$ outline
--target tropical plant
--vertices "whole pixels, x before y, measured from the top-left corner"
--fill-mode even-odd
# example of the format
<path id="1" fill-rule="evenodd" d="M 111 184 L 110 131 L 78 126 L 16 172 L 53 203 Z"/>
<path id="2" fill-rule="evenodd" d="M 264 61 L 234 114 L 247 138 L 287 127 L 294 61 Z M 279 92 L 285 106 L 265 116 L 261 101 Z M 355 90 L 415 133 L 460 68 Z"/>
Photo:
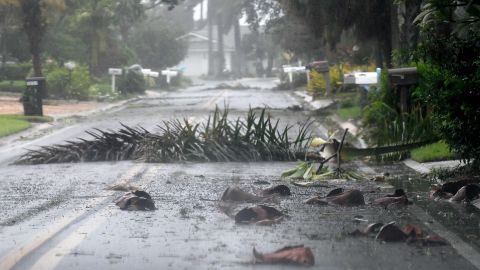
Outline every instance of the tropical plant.
<path id="1" fill-rule="evenodd" d="M 461 158 L 467 161 L 474 161 L 473 165 L 480 166 L 480 144 L 478 137 L 480 124 L 478 116 L 480 111 L 475 101 L 480 98 L 480 49 L 478 45 L 480 41 L 480 4 L 473 0 L 426 0 L 422 7 L 422 11 L 416 20 L 421 28 L 421 44 L 416 52 L 417 61 L 424 63 L 418 67 L 422 78 L 420 86 L 415 93 L 431 110 L 435 126 L 441 136 Z"/>
<path id="2" fill-rule="evenodd" d="M 281 161 L 291 161 L 305 156 L 310 139 L 309 130 L 310 122 L 301 125 L 296 132 L 292 134 L 292 126 L 281 127 L 279 119 L 275 121 L 264 108 L 259 113 L 251 109 L 245 118 L 229 119 L 228 114 L 228 109 L 221 111 L 217 108 L 213 114 L 203 123 L 193 123 L 186 119 L 167 121 L 158 126 L 160 133 L 152 133 L 140 127 L 134 128 L 123 125 L 123 128 L 117 131 L 107 131 L 97 130 L 88 132 L 93 138 L 92 140 L 80 139 L 76 141 L 70 141 L 63 145 L 45 146 L 37 150 L 31 150 L 18 160 L 17 164 L 31 164 L 69 162 L 119 160 L 141 160 L 149 162 L 204 161 L 264 161 L 268 160 Z"/>

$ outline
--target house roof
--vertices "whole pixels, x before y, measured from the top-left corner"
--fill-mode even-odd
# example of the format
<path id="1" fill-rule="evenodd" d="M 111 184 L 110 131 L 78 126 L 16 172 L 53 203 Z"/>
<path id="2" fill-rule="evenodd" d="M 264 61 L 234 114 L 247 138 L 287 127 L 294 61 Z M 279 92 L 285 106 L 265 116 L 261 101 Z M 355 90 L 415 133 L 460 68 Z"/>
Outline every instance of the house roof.
<path id="1" fill-rule="evenodd" d="M 189 44 L 189 50 L 194 51 L 208 51 L 208 46 L 199 46 L 194 44 L 198 44 L 202 43 L 206 45 L 208 42 L 208 32 L 205 36 L 202 31 L 193 31 L 178 37 L 175 39 L 179 40 L 181 39 L 188 40 Z M 227 40 L 228 36 L 224 34 L 223 46 L 224 51 L 232 52 L 235 51 L 235 47 Z M 215 44 L 213 49 L 216 51 L 218 42 L 216 39 L 212 39 L 212 43 Z M 214 33 L 215 35 L 215 30 Z"/>

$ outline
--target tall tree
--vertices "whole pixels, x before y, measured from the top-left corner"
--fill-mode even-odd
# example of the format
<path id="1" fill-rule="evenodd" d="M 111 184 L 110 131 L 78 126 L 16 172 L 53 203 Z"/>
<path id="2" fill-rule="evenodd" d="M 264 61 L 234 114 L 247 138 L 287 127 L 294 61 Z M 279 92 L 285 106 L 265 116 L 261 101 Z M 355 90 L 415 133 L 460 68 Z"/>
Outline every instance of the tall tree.
<path id="1" fill-rule="evenodd" d="M 128 41 L 129 33 L 132 27 L 138 22 L 145 17 L 145 7 L 142 3 L 142 0 L 118 0 L 115 4 L 114 11 L 115 12 L 114 17 L 114 21 L 117 25 L 120 31 L 123 43 Z"/>
<path id="2" fill-rule="evenodd" d="M 41 57 L 42 47 L 48 24 L 55 18 L 57 13 L 63 11 L 65 7 L 65 4 L 63 0 L 19 0 L 15 1 L 11 0 L 0 0 L 0 6 L 10 6 L 17 7 L 20 11 L 20 15 L 23 29 L 26 34 L 28 39 L 30 52 L 32 56 L 32 63 L 35 76 L 42 76 L 42 64 Z"/>

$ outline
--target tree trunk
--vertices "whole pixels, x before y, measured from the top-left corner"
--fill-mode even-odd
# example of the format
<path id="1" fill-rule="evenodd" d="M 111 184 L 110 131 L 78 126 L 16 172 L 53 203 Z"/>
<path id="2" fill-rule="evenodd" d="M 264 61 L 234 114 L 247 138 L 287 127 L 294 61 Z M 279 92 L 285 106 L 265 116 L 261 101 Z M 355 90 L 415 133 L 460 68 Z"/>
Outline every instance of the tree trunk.
<path id="1" fill-rule="evenodd" d="M 221 12 L 217 12 L 217 36 L 218 50 L 217 48 L 218 56 L 218 65 L 216 73 L 217 78 L 218 77 L 222 75 L 225 68 L 225 61 L 224 48 L 223 31 L 224 27 L 223 26 L 223 17 Z"/>
<path id="2" fill-rule="evenodd" d="M 265 72 L 265 73 L 267 77 L 272 77 L 273 75 L 272 71 L 274 62 L 274 54 L 272 52 L 268 52 L 267 55 L 267 66 Z"/>
<path id="3" fill-rule="evenodd" d="M 212 0 L 208 0 L 207 18 L 208 32 L 208 75 L 211 76 L 214 74 L 214 67 L 213 46 L 213 4 L 214 4 Z"/>
<path id="4" fill-rule="evenodd" d="M 235 61 L 232 65 L 232 69 L 237 78 L 242 76 L 242 73 L 241 75 L 242 68 L 243 54 L 241 46 L 241 38 L 240 27 L 238 19 L 237 18 L 234 22 L 234 29 L 235 49 Z"/>
<path id="5" fill-rule="evenodd" d="M 386 1 L 385 6 L 383 33 L 382 37 L 383 41 L 383 57 L 387 68 L 392 68 L 392 15 L 391 17 L 392 11 L 392 5 L 391 1 Z"/>
<path id="6" fill-rule="evenodd" d="M 42 43 L 45 32 L 46 25 L 42 17 L 41 7 L 39 1 L 27 1 L 25 0 L 20 2 L 22 8 L 24 24 L 23 27 L 27 36 L 29 42 L 30 48 L 30 52 L 32 56 L 32 63 L 34 71 L 34 75 L 38 77 L 42 77 L 41 48 Z"/>
<path id="7" fill-rule="evenodd" d="M 2 30 L 2 33 L 0 33 L 0 50 L 2 55 L 2 59 L 0 67 L 1 66 L 5 66 L 6 62 L 7 53 L 5 41 L 5 32 L 7 31 Z M 1 81 L 1 77 L 0 79 Z"/>

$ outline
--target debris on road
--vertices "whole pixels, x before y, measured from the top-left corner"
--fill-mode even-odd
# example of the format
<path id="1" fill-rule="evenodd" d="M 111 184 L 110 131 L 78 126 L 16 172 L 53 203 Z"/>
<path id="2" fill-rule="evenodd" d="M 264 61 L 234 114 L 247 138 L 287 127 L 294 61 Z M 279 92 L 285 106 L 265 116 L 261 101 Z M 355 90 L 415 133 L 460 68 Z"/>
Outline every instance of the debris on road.
<path id="1" fill-rule="evenodd" d="M 382 206 L 387 207 L 390 205 L 408 205 L 409 203 L 408 199 L 403 189 L 398 189 L 396 190 L 395 190 L 394 194 L 387 195 L 383 197 L 378 198 L 373 201 L 373 204 Z"/>
<path id="2" fill-rule="evenodd" d="M 379 240 L 387 242 L 399 242 L 404 241 L 407 239 L 407 235 L 398 227 L 395 224 L 395 222 L 390 222 L 390 223 L 383 225 L 380 229 L 375 238 L 377 240 Z"/>
<path id="3" fill-rule="evenodd" d="M 349 235 L 354 236 L 367 236 L 372 233 L 377 233 L 380 228 L 385 224 L 382 223 L 370 223 L 372 224 L 368 224 L 364 229 L 357 229 L 350 233 L 349 234 Z"/>
<path id="4" fill-rule="evenodd" d="M 247 224 L 257 223 L 260 222 L 258 225 L 269 225 L 277 222 L 285 215 L 279 211 L 275 208 L 264 205 L 256 205 L 258 206 L 248 207 L 241 210 L 236 214 L 234 218 L 236 223 Z"/>
<path id="5" fill-rule="evenodd" d="M 297 246 L 288 246 L 278 250 L 272 253 L 263 254 L 258 252 L 255 248 L 253 249 L 254 259 L 254 263 L 273 264 L 285 264 L 303 266 L 313 266 L 315 263 L 314 255 L 309 247 L 305 247 L 302 245 Z"/>
<path id="6" fill-rule="evenodd" d="M 228 187 L 223 194 L 220 201 L 244 202 L 259 202 L 263 200 L 264 198 L 254 195 L 244 191 L 238 187 Z"/>
<path id="7" fill-rule="evenodd" d="M 239 118 L 232 120 L 228 118 L 228 108 L 223 111 L 217 108 L 205 123 L 193 123 L 187 119 L 181 120 L 164 121 L 159 133 L 152 133 L 141 127 L 131 127 L 122 124 L 122 129 L 115 131 L 108 131 L 97 129 L 85 132 L 94 138 L 90 140 L 81 139 L 51 146 L 43 146 L 36 150 L 30 150 L 18 159 L 14 164 L 35 164 L 58 163 L 104 161 L 137 160 L 148 162 L 174 162 L 183 161 L 211 162 L 246 161 L 292 161 L 306 155 L 307 145 L 310 140 L 309 131 L 312 122 L 308 121 L 300 126 L 298 132 L 293 136 L 290 131 L 292 126 L 281 126 L 279 120 L 275 120 L 264 109 L 258 114 L 251 108 L 244 119 Z"/>
<path id="8" fill-rule="evenodd" d="M 123 191 L 127 192 L 132 191 L 139 190 L 139 188 L 135 186 L 131 185 L 127 183 L 119 183 L 121 184 L 116 184 L 112 186 L 105 188 L 108 190 L 119 191 Z"/>
<path id="9" fill-rule="evenodd" d="M 150 211 L 156 209 L 154 202 L 151 197 L 147 192 L 139 190 L 128 192 L 116 200 L 115 199 L 115 204 L 121 208 L 119 209 L 126 210 L 135 210 Z"/>
<path id="10" fill-rule="evenodd" d="M 395 222 L 391 222 L 386 224 L 380 223 L 372 223 L 368 225 L 362 229 L 357 229 L 348 234 L 355 237 L 362 236 L 368 236 L 371 234 L 376 233 L 375 240 L 378 240 L 386 242 L 405 242 L 411 244 L 415 243 L 424 246 L 433 246 L 448 245 L 449 243 L 444 239 L 436 235 L 425 235 L 423 230 L 419 226 L 410 224 L 405 225 L 402 229 L 395 225 Z"/>
<path id="11" fill-rule="evenodd" d="M 343 191 L 343 189 L 336 189 L 331 191 L 327 196 L 323 198 L 319 196 L 314 197 L 309 199 L 304 202 L 308 204 L 313 204 L 326 205 L 330 203 L 342 206 L 356 206 L 365 205 L 365 202 L 363 194 L 360 190 L 355 189 L 351 190 Z"/>
<path id="12" fill-rule="evenodd" d="M 278 185 L 262 190 L 260 194 L 263 196 L 270 196 L 275 195 L 286 196 L 290 196 L 291 194 L 290 188 L 288 186 L 284 185 Z"/>
<path id="13" fill-rule="evenodd" d="M 454 181 L 448 182 L 444 184 L 439 187 L 433 187 L 430 193 L 430 197 L 436 199 L 447 199 L 452 202 L 470 202 L 474 200 L 479 198 L 480 192 L 480 179 L 477 177 L 473 177 L 469 178 L 464 178 Z"/>

